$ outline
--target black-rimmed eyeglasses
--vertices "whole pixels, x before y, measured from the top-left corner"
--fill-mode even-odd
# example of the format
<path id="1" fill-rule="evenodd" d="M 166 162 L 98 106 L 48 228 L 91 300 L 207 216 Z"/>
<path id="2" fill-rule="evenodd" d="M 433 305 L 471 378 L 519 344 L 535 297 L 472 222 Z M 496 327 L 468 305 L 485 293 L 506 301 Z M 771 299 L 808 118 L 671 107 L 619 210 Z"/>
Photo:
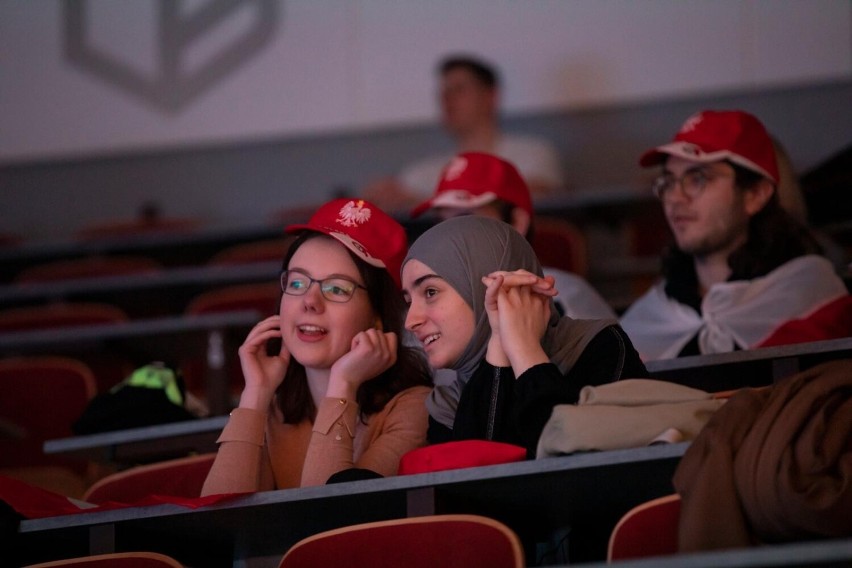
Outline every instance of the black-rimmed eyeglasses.
<path id="1" fill-rule="evenodd" d="M 335 277 L 323 279 L 314 279 L 299 271 L 288 270 L 281 273 L 280 280 L 282 291 L 286 294 L 294 296 L 305 295 L 312 284 L 317 283 L 324 298 L 332 302 L 343 303 L 350 301 L 358 288 L 366 290 L 364 286 L 344 277 Z"/>

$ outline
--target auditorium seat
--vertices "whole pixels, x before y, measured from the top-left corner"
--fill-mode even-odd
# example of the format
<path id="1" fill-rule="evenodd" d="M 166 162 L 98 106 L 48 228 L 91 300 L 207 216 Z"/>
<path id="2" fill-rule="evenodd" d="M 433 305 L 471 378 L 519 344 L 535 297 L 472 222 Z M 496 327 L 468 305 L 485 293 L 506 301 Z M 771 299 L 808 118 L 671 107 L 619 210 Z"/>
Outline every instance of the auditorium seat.
<path id="1" fill-rule="evenodd" d="M 129 321 L 127 314 L 119 308 L 110 304 L 90 302 L 59 302 L 43 305 L 9 308 L 0 311 L 0 333 L 24 332 L 56 328 L 123 323 Z M 132 364 L 112 353 L 98 351 L 89 353 L 80 353 L 77 357 L 85 362 L 95 374 L 98 392 L 104 392 L 122 380 L 133 368 Z"/>
<path id="2" fill-rule="evenodd" d="M 205 480 L 216 457 L 216 453 L 206 453 L 137 466 L 107 476 L 99 480 L 86 490 L 83 496 L 83 500 L 90 503 L 101 504 L 108 502 L 132 504 L 152 495 L 191 498 L 199 497 Z"/>
<path id="3" fill-rule="evenodd" d="M 188 218 L 160 218 L 154 219 L 141 218 L 137 219 L 120 219 L 91 223 L 78 230 L 75 234 L 75 238 L 81 241 L 87 242 L 110 239 L 123 239 L 148 235 L 189 233 L 197 230 L 201 225 L 199 220 Z"/>
<path id="4" fill-rule="evenodd" d="M 44 305 L 8 308 L 0 311 L 0 332 L 19 331 L 75 326 L 103 324 L 128 321 L 129 319 L 125 312 L 119 308 L 108 304 L 84 302 L 59 302 Z"/>
<path id="5" fill-rule="evenodd" d="M 587 244 L 585 236 L 575 225 L 563 219 L 539 215 L 534 218 L 532 246 L 539 260 L 543 266 L 564 270 L 585 278 L 588 273 Z"/>
<path id="6" fill-rule="evenodd" d="M 28 565 L 23 568 L 182 568 L 182 564 L 173 558 L 159 553 L 149 552 L 119 552 L 60 560 Z"/>
<path id="7" fill-rule="evenodd" d="M 0 247 L 11 247 L 19 245 L 24 242 L 24 238 L 17 234 L 6 232 L 0 232 Z"/>
<path id="8" fill-rule="evenodd" d="M 611 533 L 607 556 L 609 562 L 640 558 L 675 554 L 678 550 L 678 526 L 680 511 L 680 495 L 672 494 L 640 504 L 623 515 Z"/>
<path id="9" fill-rule="evenodd" d="M 185 311 L 186 315 L 196 315 L 234 311 L 255 310 L 258 314 L 258 321 L 277 312 L 278 300 L 281 294 L 279 281 L 265 283 L 234 285 L 202 293 L 192 300 Z M 204 373 L 206 366 L 204 359 L 200 357 L 183 360 L 181 367 L 187 390 L 200 397 L 204 397 Z M 227 371 L 231 390 L 234 395 L 240 393 L 244 385 L 244 381 L 238 358 L 235 353 L 229 359 L 230 365 Z"/>
<path id="10" fill-rule="evenodd" d="M 273 261 L 282 262 L 287 251 L 294 238 L 289 236 L 233 245 L 224 249 L 213 256 L 208 263 L 216 265 L 226 265 Z"/>
<path id="11" fill-rule="evenodd" d="M 43 443 L 47 440 L 73 436 L 72 425 L 83 412 L 96 391 L 95 378 L 90 368 L 79 360 L 63 357 L 42 356 L 0 358 L 0 434 L 0 473 L 64 495 L 79 497 L 86 485 L 87 461 L 61 456 L 46 455 L 43 451 Z"/>
<path id="12" fill-rule="evenodd" d="M 102 277 L 154 273 L 163 269 L 162 265 L 153 259 L 142 256 L 93 256 L 81 258 L 48 262 L 31 266 L 20 271 L 15 278 L 16 283 L 22 284 Z"/>
<path id="13" fill-rule="evenodd" d="M 346 566 L 350 568 L 396 568 L 402 566 L 409 568 L 522 568 L 525 564 L 522 546 L 514 531 L 499 521 L 478 515 L 452 514 L 408 518 L 360 524 L 324 532 L 303 539 L 290 548 L 279 563 L 279 568 L 325 568 L 331 566 Z"/>

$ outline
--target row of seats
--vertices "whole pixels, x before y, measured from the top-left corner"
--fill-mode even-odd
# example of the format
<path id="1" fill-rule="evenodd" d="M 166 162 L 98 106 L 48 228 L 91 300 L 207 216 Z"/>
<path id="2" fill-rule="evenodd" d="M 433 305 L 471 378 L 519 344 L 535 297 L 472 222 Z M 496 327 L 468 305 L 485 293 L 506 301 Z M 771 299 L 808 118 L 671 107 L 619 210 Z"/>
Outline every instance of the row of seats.
<path id="1" fill-rule="evenodd" d="M 431 568 L 437 566 L 449 568 L 521 568 L 525 566 L 521 544 L 516 534 L 504 524 L 489 518 L 475 515 L 436 515 L 362 524 L 325 532 L 307 538 L 292 546 L 281 559 L 278 568 L 325 568 L 331 566 L 345 566 L 353 568 Z M 24 568 L 181 568 L 182 564 L 173 558 L 162 554 L 150 552 L 129 552 L 108 554 L 29 565 Z"/>
<path id="2" fill-rule="evenodd" d="M 100 254 L 79 258 L 48 261 L 21 269 L 12 280 L 17 283 L 31 283 L 55 281 L 69 279 L 119 275 L 141 274 L 162 270 L 164 266 L 153 258 L 143 255 L 113 254 Z M 587 242 L 583 233 L 573 224 L 561 218 L 538 215 L 535 221 L 535 235 L 532 243 L 544 265 L 572 272 L 584 277 L 588 275 L 588 259 Z M 291 238 L 281 237 L 227 246 L 212 256 L 206 264 L 218 265 L 281 260 Z M 9 243 L 18 242 L 10 239 Z"/>
<path id="3" fill-rule="evenodd" d="M 30 284 L 105 277 L 149 274 L 165 270 L 163 264 L 153 258 L 143 255 L 112 254 L 86 256 L 78 258 L 55 260 L 38 263 L 20 270 L 13 279 L 14 284 Z M 214 254 L 205 264 L 213 266 L 233 265 L 257 262 L 281 261 L 292 239 L 282 237 L 231 245 Z"/>
<path id="4" fill-rule="evenodd" d="M 128 367 L 107 369 L 93 360 L 89 369 L 83 362 L 56 357 L 11 358 L 0 361 L 0 379 L 6 392 L 12 393 L 12 381 L 25 377 L 15 365 L 29 366 L 43 383 L 28 382 L 22 390 L 34 396 L 30 401 L 4 395 L 4 402 L 15 410 L 0 406 L 0 416 L 7 417 L 0 443 L 0 474 L 19 474 L 43 487 L 93 503 L 140 501 L 152 494 L 191 498 L 198 495 L 214 456 L 209 454 L 136 467 L 101 478 L 86 461 L 44 455 L 40 448 L 45 440 L 72 436 L 70 427 L 94 395 L 110 387 L 132 370 Z M 413 565 L 414 559 L 423 559 L 428 566 L 523 566 L 523 553 L 517 536 L 507 527 L 491 519 L 462 515 L 366 524 L 313 536 L 293 547 L 282 560 L 281 568 L 336 565 L 367 566 Z M 115 275 L 148 274 L 165 269 L 160 263 L 144 257 L 117 256 L 58 261 L 28 268 L 16 275 L 16 282 L 22 284 Z M 10 310 L 0 314 L 0 332 L 44 327 L 39 317 L 50 316 L 53 325 L 74 325 L 129 321 L 128 316 L 113 306 L 89 304 L 76 313 L 72 304 L 56 304 Z M 588 270 L 586 244 L 582 233 L 562 219 L 537 219 L 534 245 L 545 264 L 585 275 Z M 269 314 L 278 296 L 278 282 L 233 286 L 204 293 L 190 302 L 184 313 L 188 315 L 247 309 Z M 281 238 L 231 247 L 214 256 L 209 262 L 222 265 L 282 259 L 285 248 Z M 103 568 L 115 565 L 134 567 L 181 566 L 175 560 L 145 552 L 138 557 L 128 554 L 81 559 L 82 564 L 45 563 L 36 566 L 80 566 Z M 203 360 L 186 361 L 183 369 L 189 390 L 201 391 Z M 368 546 L 372 542 L 389 542 L 408 542 L 403 557 L 394 556 L 385 546 Z M 243 382 L 237 361 L 229 371 L 232 388 L 238 389 Z M 13 471 L 23 461 L 28 462 L 23 473 Z M 26 452 L 19 452 L 23 441 L 30 443 Z M 90 238 L 99 238 L 105 234 L 91 233 Z"/>
<path id="5" fill-rule="evenodd" d="M 73 301 L 0 309 L 0 333 L 86 325 L 122 323 L 131 320 L 127 312 L 116 306 L 100 302 L 81 302 Z M 24 269 L 15 281 L 21 285 L 84 278 L 151 274 L 165 269 L 152 259 L 135 256 L 116 256 L 112 257 L 95 257 L 51 262 Z M 240 284 L 216 288 L 199 294 L 190 300 L 182 314 L 197 315 L 238 310 L 254 310 L 264 314 L 274 313 L 279 291 L 277 281 L 257 284 Z M 290 241 L 286 237 L 236 245 L 221 251 L 210 261 L 211 265 L 235 265 L 252 262 L 280 261 Z M 124 378 L 133 368 L 130 364 L 102 354 L 83 357 L 95 372 L 99 391 L 103 392 Z M 202 362 L 191 360 L 186 362 L 184 373 L 190 388 L 199 394 L 202 390 Z M 233 369 L 233 381 L 238 384 L 242 377 Z"/>
<path id="6" fill-rule="evenodd" d="M 524 566 L 524 555 L 520 539 L 512 529 L 498 521 L 483 516 L 455 514 L 418 517 L 368 523 L 327 531 L 303 539 L 288 550 L 278 568 L 306 568 L 343 565 L 357 567 L 425 566 L 474 567 L 478 566 L 516 568 Z M 107 476 L 90 487 L 83 496 L 83 500 L 97 505 L 140 504 L 151 496 L 189 499 L 197 497 L 215 458 L 213 453 L 175 459 L 134 468 Z M 678 495 L 670 495 L 639 505 L 625 514 L 612 531 L 607 556 L 612 561 L 673 554 L 677 552 L 677 529 L 680 501 Z M 128 562 L 126 553 L 78 560 L 92 563 L 74 564 L 69 560 L 35 566 L 80 566 L 103 567 L 132 565 L 107 563 L 117 559 Z M 166 566 L 181 566 L 169 558 Z"/>
<path id="7" fill-rule="evenodd" d="M 75 359 L 45 356 L 29 358 L 9 358 L 0 360 L 0 420 L 0 473 L 67 496 L 80 497 L 88 485 L 93 474 L 87 461 L 61 456 L 46 455 L 41 448 L 46 440 L 72 436 L 71 426 L 80 416 L 96 392 L 96 378 L 88 366 Z"/>
<path id="8" fill-rule="evenodd" d="M 118 218 L 86 223 L 73 233 L 72 238 L 77 241 L 86 242 L 124 239 L 152 235 L 174 235 L 191 233 L 203 230 L 205 224 L 201 219 L 192 217 L 163 216 L 156 204 L 146 204 L 140 208 L 139 215 L 129 218 Z M 272 212 L 268 217 L 268 222 L 274 226 L 305 222 L 316 208 L 313 204 L 306 206 L 288 206 Z M 0 246 L 14 246 L 26 242 L 23 236 L 10 232 L 0 232 Z"/>
<path id="9" fill-rule="evenodd" d="M 114 350 L 86 349 L 72 357 L 44 355 L 0 358 L 0 389 L 4 394 L 0 401 L 0 472 L 15 468 L 16 475 L 32 483 L 69 495 L 78 497 L 98 473 L 87 469 L 87 462 L 44 455 L 42 448 L 44 441 L 72 436 L 72 425 L 83 413 L 95 393 L 105 393 L 125 378 L 143 361 L 133 361 Z M 12 308 L 0 311 L 0 334 L 56 328 L 125 323 L 130 319 L 124 311 L 110 304 L 70 302 Z M 259 284 L 237 285 L 205 292 L 195 298 L 186 309 L 185 315 L 190 316 L 236 310 L 253 310 L 265 314 L 274 313 L 279 291 L 277 281 Z M 204 398 L 205 355 L 187 351 L 187 355 L 177 363 L 182 371 L 187 389 L 197 397 Z M 238 391 L 244 381 L 237 359 L 231 356 L 228 374 L 231 390 Z"/>
<path id="10" fill-rule="evenodd" d="M 127 322 L 131 317 L 118 307 L 101 303 L 62 302 L 50 304 L 5 309 L 0 312 L 0 333 L 81 325 Z M 115 256 L 56 261 L 27 268 L 16 277 L 18 284 L 27 284 L 62 280 L 136 274 L 141 276 L 164 269 L 151 259 L 137 256 Z M 274 313 L 279 293 L 277 281 L 264 283 L 233 285 L 204 292 L 193 298 L 182 312 L 187 316 L 238 310 L 255 310 L 262 314 Z M 541 218 L 538 222 L 535 241 L 545 263 L 550 266 L 562 265 L 582 274 L 587 270 L 587 263 L 585 243 L 581 233 L 569 223 L 562 220 Z M 249 262 L 280 260 L 290 241 L 286 237 L 232 246 L 220 252 L 209 263 L 213 265 L 232 265 Z M 107 361 L 100 357 L 88 356 L 83 359 L 95 370 L 99 391 L 103 391 L 113 386 L 132 370 L 128 365 L 114 357 Z M 203 361 L 195 360 L 183 364 L 188 389 L 200 395 L 203 389 L 202 379 Z M 232 389 L 238 389 L 243 382 L 238 364 L 228 370 Z"/>
<path id="11" fill-rule="evenodd" d="M 95 325 L 118 324 L 131 320 L 123 310 L 108 304 L 84 302 L 64 302 L 0 310 L 0 333 L 7 333 Z M 279 293 L 279 284 L 268 283 L 236 285 L 204 292 L 193 299 L 186 309 L 183 315 L 191 316 L 232 311 L 254 310 L 260 314 L 271 314 L 275 312 Z M 106 392 L 130 373 L 134 367 L 133 363 L 114 352 L 87 352 L 78 354 L 78 358 L 90 366 L 95 373 L 98 392 Z M 199 395 L 203 394 L 205 361 L 199 357 L 189 357 L 180 363 L 188 389 Z M 228 370 L 232 387 L 239 387 L 242 377 L 237 366 Z"/>
<path id="12" fill-rule="evenodd" d="M 73 436 L 72 424 L 80 417 L 95 394 L 107 392 L 126 377 L 141 363 L 113 351 L 85 349 L 71 357 L 46 354 L 38 356 L 10 356 L 0 359 L 0 389 L 4 393 L 0 400 L 0 472 L 71 497 L 80 497 L 89 486 L 104 473 L 102 469 L 84 460 L 44 454 L 42 448 L 45 441 Z M 125 311 L 113 305 L 97 302 L 56 302 L 47 304 L 0 309 L 0 334 L 68 327 L 125 323 L 132 319 Z M 30 268 L 18 275 L 17 282 L 22 285 L 68 279 L 151 273 L 165 269 L 152 260 L 143 257 L 117 256 L 57 261 Z M 277 281 L 257 284 L 241 284 L 212 289 L 193 297 L 182 314 L 190 316 L 238 310 L 253 310 L 263 314 L 274 313 L 280 288 Z M 218 253 L 210 262 L 216 265 L 234 265 L 247 262 L 281 261 L 290 239 L 280 238 L 232 246 Z M 204 396 L 205 359 L 203 354 L 191 355 L 175 362 L 182 371 L 187 389 L 199 398 Z M 233 356 L 228 373 L 232 391 L 238 390 L 243 382 L 238 362 Z"/>
<path id="13" fill-rule="evenodd" d="M 142 212 L 138 218 L 106 220 L 86 224 L 74 233 L 73 239 L 80 242 L 90 242 L 108 240 L 116 240 L 148 235 L 170 235 L 191 233 L 202 228 L 203 224 L 200 220 L 194 218 L 176 217 L 163 217 L 155 212 Z M 16 246 L 24 243 L 25 239 L 20 235 L 12 233 L 0 233 L 0 246 Z"/>

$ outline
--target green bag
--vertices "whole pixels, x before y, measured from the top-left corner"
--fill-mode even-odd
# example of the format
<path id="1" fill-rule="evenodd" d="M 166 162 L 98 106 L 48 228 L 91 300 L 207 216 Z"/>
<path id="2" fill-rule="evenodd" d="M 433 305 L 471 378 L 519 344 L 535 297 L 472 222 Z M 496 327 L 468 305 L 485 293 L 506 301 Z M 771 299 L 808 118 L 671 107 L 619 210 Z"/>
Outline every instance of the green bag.
<path id="1" fill-rule="evenodd" d="M 80 435 L 189 420 L 197 418 L 185 408 L 186 395 L 182 378 L 179 373 L 160 362 L 153 362 L 136 370 L 108 392 L 96 396 L 89 404 L 82 415 L 72 426 L 72 431 L 76 434 Z"/>

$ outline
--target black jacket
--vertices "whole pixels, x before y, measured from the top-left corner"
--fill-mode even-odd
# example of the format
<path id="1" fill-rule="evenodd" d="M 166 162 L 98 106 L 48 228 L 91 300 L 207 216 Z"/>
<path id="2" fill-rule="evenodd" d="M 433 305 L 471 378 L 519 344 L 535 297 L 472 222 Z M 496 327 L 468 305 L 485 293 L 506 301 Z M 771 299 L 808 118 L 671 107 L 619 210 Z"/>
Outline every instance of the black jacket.
<path id="1" fill-rule="evenodd" d="M 530 458 L 534 457 L 539 437 L 556 404 L 576 404 L 583 386 L 605 384 L 625 378 L 648 378 L 648 372 L 625 332 L 617 324 L 602 330 L 591 340 L 576 363 L 564 376 L 553 362 L 540 364 L 526 370 L 516 381 L 511 367 L 494 367 L 483 360 L 462 391 L 452 430 L 430 418 L 429 443 L 468 439 L 482 439 L 510 443 L 525 447 Z"/>

